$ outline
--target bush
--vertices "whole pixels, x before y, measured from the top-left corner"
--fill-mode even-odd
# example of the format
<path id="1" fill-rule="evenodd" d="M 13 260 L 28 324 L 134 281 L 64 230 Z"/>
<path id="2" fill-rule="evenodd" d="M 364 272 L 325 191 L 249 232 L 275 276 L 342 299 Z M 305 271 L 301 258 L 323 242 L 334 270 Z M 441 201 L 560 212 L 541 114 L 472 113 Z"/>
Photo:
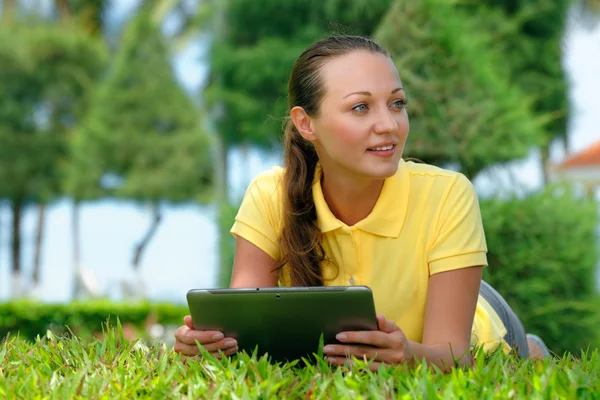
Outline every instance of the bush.
<path id="1" fill-rule="evenodd" d="M 598 329 L 600 325 L 600 301 L 596 288 L 597 241 L 596 230 L 598 223 L 597 205 L 591 201 L 578 199 L 567 191 L 560 188 L 550 188 L 545 191 L 531 195 L 523 199 L 513 199 L 506 201 L 497 199 L 481 201 L 481 205 L 489 252 L 489 267 L 484 270 L 484 278 L 500 292 L 522 320 L 526 330 L 540 335 L 554 352 L 561 353 L 565 351 L 576 353 L 589 346 L 596 347 L 600 344 Z"/>
<path id="2" fill-rule="evenodd" d="M 189 313 L 187 307 L 180 305 L 151 303 L 119 304 L 107 301 L 79 302 L 68 304 L 49 304 L 27 301 L 14 301 L 0 304 L 0 338 L 4 338 L 8 333 L 12 336 L 18 335 L 26 339 L 35 339 L 37 335 L 44 336 L 48 329 L 57 334 L 67 333 L 69 328 L 75 335 L 82 337 L 90 337 L 95 333 L 102 332 L 102 327 L 108 320 L 114 326 L 118 317 L 122 325 L 129 324 L 138 329 L 142 330 L 148 321 L 155 321 L 162 324 L 182 325 L 182 317 Z"/>

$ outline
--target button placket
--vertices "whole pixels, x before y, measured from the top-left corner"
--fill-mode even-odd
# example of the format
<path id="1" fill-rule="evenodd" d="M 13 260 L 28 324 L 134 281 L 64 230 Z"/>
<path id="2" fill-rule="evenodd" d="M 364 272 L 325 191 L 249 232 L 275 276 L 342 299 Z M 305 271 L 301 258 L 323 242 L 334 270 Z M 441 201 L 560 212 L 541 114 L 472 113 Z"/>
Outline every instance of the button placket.
<path id="1" fill-rule="evenodd" d="M 357 235 L 357 229 L 354 227 L 352 227 L 349 232 L 349 236 L 352 247 L 353 253 L 350 258 L 352 266 L 349 272 L 348 283 L 351 285 L 355 285 L 360 283 L 358 277 L 358 246 L 356 240 L 355 235 Z"/>

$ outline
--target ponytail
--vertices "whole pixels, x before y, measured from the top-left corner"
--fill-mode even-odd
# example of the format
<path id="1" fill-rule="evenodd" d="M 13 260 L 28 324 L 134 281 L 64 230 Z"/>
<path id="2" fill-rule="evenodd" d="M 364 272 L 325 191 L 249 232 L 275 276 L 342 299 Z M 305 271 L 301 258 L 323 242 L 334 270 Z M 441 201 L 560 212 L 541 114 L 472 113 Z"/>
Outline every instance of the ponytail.
<path id="1" fill-rule="evenodd" d="M 283 180 L 283 227 L 280 242 L 282 258 L 278 267 L 281 268 L 287 264 L 290 270 L 290 278 L 292 286 L 323 286 L 323 277 L 321 269 L 321 262 L 324 258 L 324 253 L 321 241 L 322 235 L 316 223 L 317 219 L 316 208 L 313 198 L 312 188 L 318 157 L 313 145 L 301 136 L 290 120 L 285 128 L 284 151 L 285 156 L 284 163 L 285 170 Z"/>
<path id="2" fill-rule="evenodd" d="M 287 264 L 290 269 L 291 285 L 296 286 L 322 286 L 324 281 L 320 263 L 326 259 L 322 244 L 322 234 L 316 223 L 317 219 L 316 209 L 313 198 L 312 188 L 318 157 L 313 145 L 302 137 L 290 119 L 285 129 L 284 146 L 283 209 L 283 225 L 280 240 L 281 258 L 278 269 Z M 319 71 L 327 60 L 357 50 L 364 50 L 389 56 L 387 52 L 372 40 L 364 37 L 354 36 L 332 36 L 332 37 L 315 42 L 302 53 L 294 65 L 288 84 L 288 103 L 290 111 L 295 106 L 302 107 L 309 116 L 315 117 L 319 116 L 319 108 L 325 94 L 325 88 Z"/>

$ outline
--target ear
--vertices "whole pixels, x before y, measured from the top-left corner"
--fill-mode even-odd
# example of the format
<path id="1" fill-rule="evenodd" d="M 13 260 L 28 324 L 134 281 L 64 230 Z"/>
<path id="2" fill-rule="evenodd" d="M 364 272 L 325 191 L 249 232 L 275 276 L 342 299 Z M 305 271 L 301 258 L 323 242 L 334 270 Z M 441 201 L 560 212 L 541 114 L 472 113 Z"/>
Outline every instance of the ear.
<path id="1" fill-rule="evenodd" d="M 290 114 L 291 119 L 299 133 L 300 133 L 305 140 L 312 142 L 316 141 L 316 136 L 314 131 L 311 117 L 306 113 L 302 107 L 296 106 L 291 109 Z"/>

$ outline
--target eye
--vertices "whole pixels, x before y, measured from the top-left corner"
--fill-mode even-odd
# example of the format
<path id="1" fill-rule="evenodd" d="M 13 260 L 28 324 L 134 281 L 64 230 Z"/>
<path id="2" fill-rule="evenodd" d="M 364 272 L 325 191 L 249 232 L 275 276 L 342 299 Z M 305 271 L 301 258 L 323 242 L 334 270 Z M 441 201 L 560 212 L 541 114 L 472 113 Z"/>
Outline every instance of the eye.
<path id="1" fill-rule="evenodd" d="M 407 100 L 405 99 L 400 99 L 393 102 L 393 106 L 399 109 L 401 109 L 405 107 L 407 103 Z"/>
<path id="2" fill-rule="evenodd" d="M 368 108 L 366 104 L 365 103 L 361 103 L 352 108 L 353 111 L 364 112 L 368 110 Z"/>

